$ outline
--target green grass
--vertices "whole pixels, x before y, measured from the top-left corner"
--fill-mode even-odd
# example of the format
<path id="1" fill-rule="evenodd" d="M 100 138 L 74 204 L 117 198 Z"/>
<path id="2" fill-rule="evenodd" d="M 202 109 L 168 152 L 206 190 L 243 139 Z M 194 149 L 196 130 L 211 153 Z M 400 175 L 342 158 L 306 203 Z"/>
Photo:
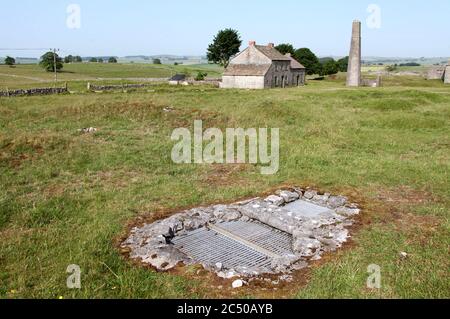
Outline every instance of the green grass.
<path id="1" fill-rule="evenodd" d="M 216 65 L 177 65 L 179 66 L 169 65 L 137 64 L 125 64 L 76 63 L 72 64 L 64 64 L 63 70 L 57 74 L 60 81 L 93 81 L 99 78 L 108 79 L 114 79 L 131 78 L 135 79 L 144 78 L 166 78 L 179 73 L 189 74 L 194 77 L 199 71 L 208 73 L 208 77 L 217 77 L 221 76 L 222 68 Z M 41 85 L 46 82 L 50 82 L 54 80 L 54 74 L 50 72 L 46 72 L 38 65 L 34 64 L 30 65 L 18 65 L 12 68 L 4 65 L 0 65 L 0 89 L 20 87 L 24 86 Z"/>
<path id="2" fill-rule="evenodd" d="M 334 81 L 311 81 L 307 87 L 258 91 L 223 90 L 206 87 L 181 87 L 157 86 L 154 92 L 106 93 L 102 94 L 86 93 L 56 96 L 0 98 L 0 296 L 4 298 L 179 298 L 211 297 L 208 282 L 178 274 L 165 274 L 138 267 L 123 259 L 115 246 L 115 239 L 125 231 L 127 223 L 141 213 L 225 201 L 255 195 L 284 183 L 312 185 L 331 192 L 347 194 L 357 193 L 366 206 L 365 224 L 354 236 L 354 245 L 312 269 L 309 283 L 287 296 L 302 298 L 330 297 L 385 298 L 450 298 L 449 263 L 450 226 L 449 221 L 450 88 L 440 83 L 396 78 L 391 86 L 378 89 L 345 89 L 341 77 Z M 246 166 L 239 170 L 208 165 L 174 165 L 170 158 L 172 145 L 170 134 L 175 127 L 192 127 L 195 119 L 203 119 L 205 127 L 277 127 L 281 129 L 280 172 L 272 176 L 260 176 L 258 167 Z M 365 288 L 368 264 L 379 264 L 382 268 L 382 290 L 373 292 Z M 76 263 L 82 267 L 82 289 L 74 291 L 66 288 L 66 267 Z M 94 135 L 81 135 L 77 129 L 91 126 L 100 129 Z M 398 258 L 400 251 L 407 251 L 410 257 L 403 261 Z M 249 297 L 261 296 L 257 290 L 244 294 Z M 174 108 L 175 112 L 163 112 L 166 105 Z"/>

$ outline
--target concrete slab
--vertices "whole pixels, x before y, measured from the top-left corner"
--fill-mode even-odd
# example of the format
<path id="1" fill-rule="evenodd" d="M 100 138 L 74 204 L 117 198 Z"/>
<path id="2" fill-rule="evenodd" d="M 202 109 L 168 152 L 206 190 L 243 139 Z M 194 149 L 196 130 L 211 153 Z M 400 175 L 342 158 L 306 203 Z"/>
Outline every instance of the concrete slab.
<path id="1" fill-rule="evenodd" d="M 286 210 L 293 213 L 295 216 L 292 217 L 305 217 L 312 218 L 319 217 L 319 215 L 333 213 L 333 211 L 325 207 L 320 206 L 303 200 L 299 200 L 288 204 L 283 207 Z"/>

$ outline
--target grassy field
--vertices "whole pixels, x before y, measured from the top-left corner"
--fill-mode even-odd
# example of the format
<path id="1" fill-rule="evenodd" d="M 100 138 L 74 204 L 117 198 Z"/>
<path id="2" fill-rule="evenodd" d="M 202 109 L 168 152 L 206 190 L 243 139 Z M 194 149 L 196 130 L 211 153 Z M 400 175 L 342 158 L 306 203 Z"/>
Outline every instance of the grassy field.
<path id="1" fill-rule="evenodd" d="M 432 66 L 426 65 L 422 65 L 420 66 L 398 66 L 394 73 L 411 72 L 422 74 L 426 74 L 427 70 Z M 387 66 L 387 65 L 381 65 L 372 66 L 364 65 L 362 68 L 362 72 L 376 72 L 385 71 Z"/>
<path id="2" fill-rule="evenodd" d="M 92 81 L 100 78 L 105 79 L 138 78 L 165 78 L 170 77 L 178 73 L 183 73 L 195 76 L 199 72 L 206 72 L 209 77 L 219 77 L 223 69 L 215 65 L 193 65 L 185 66 L 142 64 L 121 64 L 76 63 L 72 64 L 65 64 L 63 70 L 57 74 L 60 81 Z M 37 85 L 54 80 L 54 74 L 50 72 L 45 72 L 39 65 L 33 64 L 28 65 L 18 65 L 12 68 L 4 65 L 0 65 L 0 90 L 6 87 L 13 88 L 29 85 Z"/>
<path id="3" fill-rule="evenodd" d="M 201 297 L 370 298 L 449 298 L 450 192 L 450 88 L 437 81 L 426 81 L 416 77 L 394 77 L 386 79 L 384 88 L 345 89 L 342 75 L 335 80 L 310 81 L 307 87 L 258 91 L 221 90 L 209 87 L 182 87 L 156 86 L 153 92 L 108 93 L 100 94 L 79 92 L 73 95 L 0 98 L 0 298 L 197 298 Z M 116 247 L 117 239 L 125 233 L 127 224 L 142 215 L 151 215 L 155 212 L 255 196 L 280 185 L 314 186 L 325 191 L 344 194 L 361 203 L 364 209 L 362 219 L 350 245 L 301 273 L 291 285 L 268 290 L 252 287 L 236 292 L 226 288 L 231 285 L 191 268 L 173 273 L 158 273 L 135 265 L 123 258 Z M 261 176 L 257 165 L 174 165 L 170 159 L 172 130 L 179 127 L 191 128 L 195 119 L 203 119 L 205 127 L 270 127 L 281 128 L 280 172 L 272 176 Z M 82 290 L 66 289 L 66 267 L 71 264 L 81 265 L 82 273 Z M 382 290 L 366 290 L 367 266 L 378 263 L 382 270 Z M 121 76 L 121 71 L 81 70 L 81 65 L 70 76 L 102 77 Z M 43 76 L 35 68 L 19 66 L 13 72 L 21 70 L 26 77 Z M 77 129 L 94 126 L 100 130 L 92 135 L 81 135 Z M 23 78 L 12 78 L 16 86 L 31 84 Z M 150 76 L 140 66 L 136 66 L 138 76 Z M 400 259 L 399 252 L 408 252 L 408 258 Z M 163 111 L 170 105 L 172 112 Z M 0 73 L 8 72 L 1 66 Z"/>

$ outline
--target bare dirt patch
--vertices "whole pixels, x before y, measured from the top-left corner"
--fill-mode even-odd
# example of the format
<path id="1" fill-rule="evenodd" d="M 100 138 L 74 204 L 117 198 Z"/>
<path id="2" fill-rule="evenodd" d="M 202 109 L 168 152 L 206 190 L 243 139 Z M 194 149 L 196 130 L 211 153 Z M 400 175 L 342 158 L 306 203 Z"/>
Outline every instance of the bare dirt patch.
<path id="1" fill-rule="evenodd" d="M 219 187 L 245 184 L 246 181 L 245 178 L 238 176 L 245 172 L 250 172 L 255 170 L 253 165 L 247 164 L 237 164 L 233 165 L 217 164 L 215 165 L 210 165 L 205 173 L 201 177 L 201 183 L 210 187 Z"/>

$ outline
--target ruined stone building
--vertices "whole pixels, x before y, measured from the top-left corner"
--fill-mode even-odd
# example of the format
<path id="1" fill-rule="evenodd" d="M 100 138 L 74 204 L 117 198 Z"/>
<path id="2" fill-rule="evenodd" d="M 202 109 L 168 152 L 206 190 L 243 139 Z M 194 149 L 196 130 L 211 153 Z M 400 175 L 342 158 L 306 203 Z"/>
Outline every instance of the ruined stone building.
<path id="1" fill-rule="evenodd" d="M 246 49 L 231 59 L 229 66 L 226 69 L 222 78 L 221 88 L 228 88 L 257 89 L 296 86 L 301 86 L 305 84 L 306 70 L 303 66 L 288 54 L 284 55 L 275 49 L 274 44 L 271 43 L 266 46 L 257 45 L 255 41 L 251 41 Z"/>
<path id="2" fill-rule="evenodd" d="M 448 65 L 444 65 L 434 66 L 430 67 L 427 73 L 427 79 L 430 80 L 435 80 L 440 79 L 438 80 L 443 80 L 445 84 L 450 84 L 450 59 L 447 64 Z"/>

